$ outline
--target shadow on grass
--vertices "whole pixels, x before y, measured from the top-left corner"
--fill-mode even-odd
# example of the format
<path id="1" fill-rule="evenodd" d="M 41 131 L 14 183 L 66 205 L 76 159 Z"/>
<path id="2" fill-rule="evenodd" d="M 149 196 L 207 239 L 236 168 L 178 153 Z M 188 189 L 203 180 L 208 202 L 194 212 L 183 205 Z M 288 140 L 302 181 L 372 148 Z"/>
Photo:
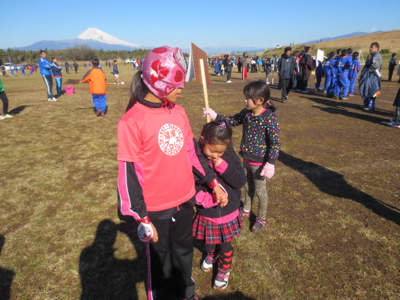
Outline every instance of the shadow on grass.
<path id="1" fill-rule="evenodd" d="M 135 227 L 132 224 L 122 223 L 119 226 L 112 221 L 107 219 L 100 222 L 98 226 L 95 238 L 92 244 L 81 252 L 79 264 L 79 273 L 81 280 L 82 289 L 81 300 L 86 300 L 93 299 L 99 300 L 104 299 L 119 299 L 134 300 L 138 299 L 138 295 L 136 287 L 137 283 L 144 282 L 146 275 L 146 261 L 144 243 L 140 242 L 134 232 Z M 116 240 L 118 231 L 127 235 L 135 249 L 138 257 L 132 260 L 128 259 L 117 259 L 113 253 L 117 250 L 113 246 Z"/>
<path id="2" fill-rule="evenodd" d="M 343 175 L 311 162 L 307 162 L 288 154 L 283 151 L 280 151 L 279 156 L 279 160 L 285 165 L 297 171 L 305 176 L 322 192 L 335 197 L 345 198 L 354 201 L 363 205 L 379 216 L 400 226 L 400 211 L 399 209 L 374 198 L 371 196 L 353 187 L 345 180 Z"/>
<path id="3" fill-rule="evenodd" d="M 10 299 L 10 295 L 11 286 L 13 279 L 16 273 L 12 271 L 7 269 L 3 268 L 0 267 L 0 300 L 6 300 Z M 0 236 L 0 255 L 5 242 L 5 237 L 1 235 Z"/>
<path id="4" fill-rule="evenodd" d="M 22 112 L 25 108 L 33 106 L 34 105 L 23 105 L 18 107 L 17 107 L 8 112 L 11 115 L 16 115 Z"/>
<path id="5" fill-rule="evenodd" d="M 335 101 L 333 100 L 329 100 L 329 98 L 303 97 L 315 102 L 328 106 L 339 108 L 347 108 L 359 110 L 361 111 L 362 100 L 360 97 L 360 104 L 355 104 L 340 100 Z M 389 117 L 389 118 L 393 117 L 393 112 L 377 108 L 370 114 L 379 115 L 385 117 Z M 359 114 L 361 116 L 365 116 L 365 120 L 367 116 L 364 114 Z"/>
<path id="6" fill-rule="evenodd" d="M 384 118 L 383 118 L 371 115 L 367 115 L 348 111 L 346 109 L 329 107 L 326 108 L 313 105 L 312 107 L 315 108 L 321 109 L 321 110 L 332 114 L 336 114 L 343 115 L 349 117 L 366 121 L 386 126 L 386 123 L 391 120 Z"/>

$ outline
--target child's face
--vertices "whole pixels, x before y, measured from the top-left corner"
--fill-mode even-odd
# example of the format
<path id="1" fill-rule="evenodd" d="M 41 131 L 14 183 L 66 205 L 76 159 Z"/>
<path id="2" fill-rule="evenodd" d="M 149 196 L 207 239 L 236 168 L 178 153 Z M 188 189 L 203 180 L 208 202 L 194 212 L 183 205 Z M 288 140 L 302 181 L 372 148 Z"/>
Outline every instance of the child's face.
<path id="1" fill-rule="evenodd" d="M 223 144 L 211 144 L 205 143 L 203 150 L 203 153 L 208 159 L 213 161 L 213 162 L 217 160 L 223 155 L 227 148 L 227 145 Z M 204 139 L 201 135 L 200 140 L 204 140 Z"/>
<path id="2" fill-rule="evenodd" d="M 169 102 L 174 102 L 172 103 L 176 102 L 180 95 L 182 91 L 182 89 L 180 88 L 178 88 L 174 90 L 169 94 L 168 94 L 166 98 Z"/>
<path id="3" fill-rule="evenodd" d="M 258 108 L 263 105 L 264 100 L 261 98 L 259 99 L 254 100 L 252 99 L 245 99 L 245 105 L 248 110 L 254 110 Z"/>
<path id="4" fill-rule="evenodd" d="M 53 59 L 53 62 L 57 63 L 57 59 L 55 59 L 57 58 Z"/>

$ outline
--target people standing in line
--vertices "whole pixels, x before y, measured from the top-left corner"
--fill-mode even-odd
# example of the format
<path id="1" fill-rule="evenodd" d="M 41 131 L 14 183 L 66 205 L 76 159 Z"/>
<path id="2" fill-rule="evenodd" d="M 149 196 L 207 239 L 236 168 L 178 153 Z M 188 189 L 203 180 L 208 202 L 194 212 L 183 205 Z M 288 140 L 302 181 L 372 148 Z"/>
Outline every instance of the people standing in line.
<path id="1" fill-rule="evenodd" d="M 349 59 L 348 60 L 347 50 L 342 50 L 342 54 L 337 63 L 338 72 L 337 77 L 338 75 L 338 89 L 339 93 L 337 93 L 337 94 L 341 100 L 348 100 L 347 96 L 349 91 L 349 77 L 348 79 L 349 70 L 351 66 Z"/>
<path id="2" fill-rule="evenodd" d="M 354 52 L 352 56 L 353 56 L 352 63 L 351 67 L 349 71 L 349 77 L 350 83 L 349 92 L 349 96 L 354 96 L 354 93 L 356 81 L 358 76 L 358 72 L 361 70 L 361 66 L 359 60 L 358 61 L 359 55 L 359 53 L 358 52 Z"/>
<path id="3" fill-rule="evenodd" d="M 302 89 L 301 89 L 303 93 L 309 93 L 308 89 L 307 91 L 308 82 L 310 75 L 311 71 L 316 69 L 315 68 L 312 62 L 312 58 L 310 54 L 311 50 L 311 47 L 307 46 L 303 49 L 305 49 L 305 53 L 301 60 L 302 76 Z"/>
<path id="4" fill-rule="evenodd" d="M 102 70 L 98 68 L 99 64 L 99 60 L 95 58 L 92 60 L 93 68 L 86 73 L 81 82 L 84 83 L 89 82 L 89 91 L 92 95 L 93 104 L 95 108 L 95 112 L 97 116 L 105 116 L 107 106 L 106 89 L 106 75 Z"/>
<path id="5" fill-rule="evenodd" d="M 242 221 L 239 212 L 241 194 L 241 188 L 246 184 L 246 177 L 240 161 L 231 144 L 232 129 L 223 121 L 216 122 L 214 121 L 204 125 L 199 141 L 197 156 L 207 160 L 212 167 L 217 178 L 229 196 L 229 201 L 222 203 L 218 203 L 214 198 L 211 190 L 206 183 L 199 183 L 202 179 L 195 174 L 196 190 L 196 212 L 193 221 L 193 236 L 197 239 L 203 242 L 207 255 L 201 263 L 201 269 L 205 272 L 211 272 L 214 262 L 218 261 L 218 271 L 213 285 L 214 289 L 222 290 L 227 288 L 230 274 L 232 267 L 232 261 L 234 254 L 234 249 L 231 242 L 233 241 L 234 237 L 239 235 L 242 228 Z"/>
<path id="6" fill-rule="evenodd" d="M 117 60 L 114 60 L 113 72 L 114 78 L 114 83 L 116 84 L 120 84 L 119 80 L 119 76 L 120 70 L 119 72 L 118 67 Z"/>
<path id="7" fill-rule="evenodd" d="M 331 71 L 331 67 L 330 62 L 332 58 L 333 54 L 333 52 L 330 52 L 327 56 L 327 58 L 324 63 L 323 69 L 323 73 L 325 78 L 324 89 L 324 95 L 327 95 L 328 93 L 331 82 L 332 75 Z"/>
<path id="8" fill-rule="evenodd" d="M 397 54 L 396 53 L 392 53 L 392 56 L 389 62 L 389 66 L 388 68 L 389 72 L 388 81 L 392 81 L 392 77 L 396 64 L 397 66 L 396 62 L 396 58 Z"/>
<path id="9" fill-rule="evenodd" d="M 66 73 L 69 74 L 69 65 L 68 61 L 65 61 L 65 65 L 64 63 L 66 69 Z"/>
<path id="10" fill-rule="evenodd" d="M 47 53 L 43 50 L 41 50 L 40 53 L 39 66 L 41 75 L 44 82 L 46 86 L 47 98 L 48 101 L 56 102 L 57 100 L 53 95 L 52 91 L 53 85 L 53 81 L 51 69 L 51 63 L 46 59 Z"/>
<path id="11" fill-rule="evenodd" d="M 75 70 L 76 75 L 77 74 L 78 68 L 79 67 L 78 63 L 74 60 L 73 66 Z"/>
<path id="12" fill-rule="evenodd" d="M 288 95 L 294 84 L 296 75 L 295 71 L 299 71 L 298 65 L 295 57 L 291 53 L 291 47 L 286 47 L 282 56 L 278 59 L 277 64 L 277 72 L 280 79 L 280 83 L 282 98 L 282 102 L 284 103 L 287 101 Z"/>
<path id="13" fill-rule="evenodd" d="M 247 73 L 248 73 L 249 58 L 248 57 L 247 53 L 245 53 L 247 52 L 243 53 L 243 56 L 241 60 L 242 72 L 242 78 L 243 80 L 248 79 Z"/>
<path id="14" fill-rule="evenodd" d="M 7 118 L 12 118 L 13 116 L 9 114 L 8 110 L 9 104 L 9 102 L 7 96 L 5 92 L 5 88 L 1 80 L 0 81 L 0 100 L 2 101 L 3 105 L 3 111 L 1 115 L 0 113 L 0 120 L 3 120 Z M 0 68 L 3 68 L 3 61 L 4 60 L 0 59 Z"/>
<path id="15" fill-rule="evenodd" d="M 57 93 L 58 95 L 62 95 L 62 67 L 58 66 L 57 60 L 54 56 L 52 59 L 51 69 L 52 69 L 53 76 L 56 82 Z"/>
<path id="16" fill-rule="evenodd" d="M 243 163 L 247 178 L 244 206 L 240 211 L 242 217 L 249 217 L 255 195 L 259 198 L 258 213 L 256 221 L 251 230 L 255 233 L 260 232 L 266 225 L 266 217 L 268 202 L 268 198 L 265 178 L 272 178 L 275 172 L 275 163 L 278 158 L 281 145 L 279 136 L 280 130 L 275 113 L 276 109 L 269 100 L 270 96 L 270 91 L 268 86 L 262 81 L 256 81 L 246 85 L 243 91 L 246 108 L 233 116 L 220 115 L 211 109 L 204 111 L 205 115 L 209 115 L 211 120 L 223 121 L 229 126 L 234 126 L 243 125 L 243 133 L 240 148 L 240 154 L 243 158 Z"/>

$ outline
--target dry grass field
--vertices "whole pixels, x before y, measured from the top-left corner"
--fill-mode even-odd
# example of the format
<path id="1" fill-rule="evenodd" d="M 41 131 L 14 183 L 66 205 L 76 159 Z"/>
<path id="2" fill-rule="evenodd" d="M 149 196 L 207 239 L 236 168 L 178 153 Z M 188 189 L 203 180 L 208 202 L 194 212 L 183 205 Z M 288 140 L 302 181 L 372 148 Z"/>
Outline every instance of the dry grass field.
<path id="1" fill-rule="evenodd" d="M 358 93 L 347 102 L 324 97 L 321 93 L 303 94 L 291 93 L 286 104 L 280 102 L 280 94 L 275 85 L 271 86 L 272 100 L 276 105 L 281 131 L 282 148 L 274 177 L 267 181 L 269 196 L 268 222 L 265 230 L 258 234 L 251 233 L 249 228 L 255 217 L 245 220 L 241 235 L 234 241 L 235 255 L 229 286 L 223 293 L 212 289 L 212 274 L 204 274 L 199 267 L 202 243 L 194 242 L 193 276 L 197 285 L 196 290 L 205 299 L 341 299 L 400 299 L 400 166 L 399 153 L 400 131 L 385 125 L 393 115 L 392 103 L 399 87 L 397 83 L 384 81 L 376 112 L 364 112 L 358 107 L 362 102 Z M 131 66 L 120 65 L 122 86 L 107 85 L 108 112 L 105 117 L 96 117 L 92 109 L 91 97 L 85 84 L 75 85 L 75 95 L 62 95 L 56 103 L 46 101 L 45 86 L 40 76 L 2 78 L 14 118 L 0 121 L 0 299 L 31 300 L 64 299 L 145 299 L 146 262 L 143 244 L 137 239 L 134 225 L 118 221 L 116 184 L 117 176 L 117 122 L 124 113 L 129 98 L 129 84 L 134 73 Z M 231 85 L 223 77 L 211 76 L 212 84 L 209 88 L 210 106 L 218 112 L 232 115 L 243 108 L 242 90 L 246 82 L 265 78 L 263 73 L 249 74 L 248 81 L 239 80 L 240 74 L 234 71 Z M 197 138 L 205 121 L 202 117 L 203 98 L 201 84 L 188 83 L 179 101 L 188 114 L 194 134 Z M 233 140 L 236 151 L 240 142 L 241 128 L 235 128 Z M 81 78 L 85 72 L 81 66 L 78 74 L 64 75 L 64 80 Z M 111 69 L 105 68 L 106 76 L 112 81 Z"/>

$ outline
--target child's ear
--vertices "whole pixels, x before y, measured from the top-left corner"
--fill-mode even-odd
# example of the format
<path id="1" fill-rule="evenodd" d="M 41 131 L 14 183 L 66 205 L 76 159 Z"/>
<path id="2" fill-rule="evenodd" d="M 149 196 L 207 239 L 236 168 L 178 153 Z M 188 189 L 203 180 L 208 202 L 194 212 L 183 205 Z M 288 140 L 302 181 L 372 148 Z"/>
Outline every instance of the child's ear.
<path id="1" fill-rule="evenodd" d="M 204 137 L 202 136 L 200 136 L 200 141 L 203 142 L 204 142 Z"/>
<path id="2" fill-rule="evenodd" d="M 262 106 L 265 102 L 265 99 L 262 97 L 257 100 L 261 103 Z"/>

